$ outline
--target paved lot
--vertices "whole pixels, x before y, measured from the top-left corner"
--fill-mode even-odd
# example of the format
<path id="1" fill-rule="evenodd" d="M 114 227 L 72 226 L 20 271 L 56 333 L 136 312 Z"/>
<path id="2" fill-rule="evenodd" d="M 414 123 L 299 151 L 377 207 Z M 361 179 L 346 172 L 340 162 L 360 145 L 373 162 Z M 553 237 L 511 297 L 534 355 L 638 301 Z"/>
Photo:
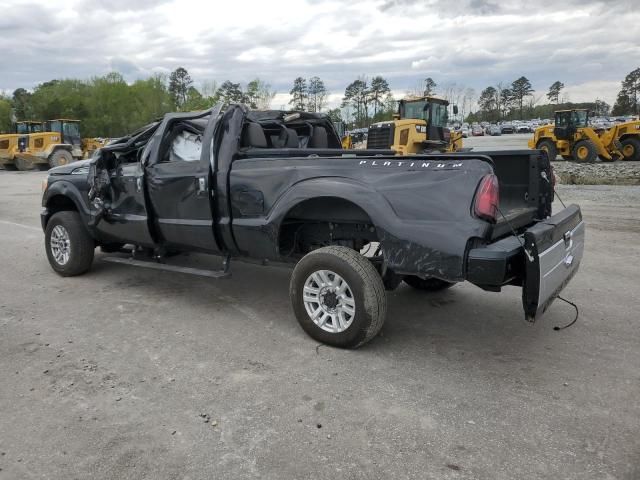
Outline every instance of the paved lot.
<path id="1" fill-rule="evenodd" d="M 41 172 L 0 172 L 0 479 L 249 479 L 640 479 L 640 361 L 639 336 L 640 187 L 561 187 L 563 200 L 581 202 L 589 228 L 586 255 L 581 271 L 564 293 L 581 307 L 578 324 L 558 333 L 552 327 L 572 320 L 572 308 L 557 301 L 541 322 L 532 326 L 523 322 L 518 288 L 493 295 L 465 283 L 439 294 L 423 294 L 404 286 L 389 295 L 389 317 L 380 337 L 358 351 L 344 351 L 316 345 L 298 326 L 288 306 L 288 270 L 235 264 L 232 280 L 220 281 L 134 269 L 102 262 L 98 253 L 93 270 L 85 276 L 65 279 L 54 274 L 46 261 L 38 218 Z M 216 259 L 195 258 L 213 266 Z"/>

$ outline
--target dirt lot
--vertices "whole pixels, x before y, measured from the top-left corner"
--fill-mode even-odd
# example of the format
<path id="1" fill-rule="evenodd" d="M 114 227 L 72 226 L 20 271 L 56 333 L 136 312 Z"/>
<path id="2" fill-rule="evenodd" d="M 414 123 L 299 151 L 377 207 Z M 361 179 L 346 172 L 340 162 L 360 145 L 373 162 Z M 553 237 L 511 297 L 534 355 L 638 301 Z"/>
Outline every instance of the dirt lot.
<path id="1" fill-rule="evenodd" d="M 572 307 L 557 301 L 542 321 L 532 326 L 523 321 L 518 288 L 495 295 L 463 283 L 443 293 L 423 294 L 404 286 L 389 295 L 389 317 L 380 337 L 358 351 L 343 351 L 316 345 L 298 326 L 290 310 L 288 296 L 289 270 L 234 264 L 232 280 L 220 281 L 141 270 L 105 263 L 98 254 L 92 272 L 82 277 L 64 279 L 54 274 L 46 261 L 39 221 L 40 182 L 46 173 L 0 172 L 0 479 L 401 479 L 639 479 L 640 475 L 640 364 L 639 331 L 640 187 L 560 187 L 563 200 L 581 202 L 589 230 L 582 270 L 563 293 L 581 307 L 577 325 L 557 333 L 552 327 L 572 320 Z M 193 257 L 208 265 L 217 260 Z"/>

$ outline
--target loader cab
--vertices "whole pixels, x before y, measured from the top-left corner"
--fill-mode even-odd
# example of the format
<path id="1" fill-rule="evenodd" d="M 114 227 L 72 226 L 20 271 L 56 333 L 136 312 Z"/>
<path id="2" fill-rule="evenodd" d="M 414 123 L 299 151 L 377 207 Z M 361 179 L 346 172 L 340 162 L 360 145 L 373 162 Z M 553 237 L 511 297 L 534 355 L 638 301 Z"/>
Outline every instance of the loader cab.
<path id="1" fill-rule="evenodd" d="M 38 133 L 43 131 L 43 126 L 42 122 L 32 121 L 20 121 L 15 123 L 15 133 L 19 134 L 24 135 L 32 133 Z"/>
<path id="2" fill-rule="evenodd" d="M 579 128 L 584 128 L 588 126 L 589 111 L 585 109 L 580 109 L 578 110 L 563 110 L 555 112 L 555 119 L 554 134 L 557 139 L 562 140 L 573 140 L 574 136 L 577 132 Z"/>
<path id="3" fill-rule="evenodd" d="M 49 120 L 45 122 L 45 128 L 47 132 L 56 132 L 60 134 L 62 143 L 70 144 L 79 148 L 81 147 L 80 127 L 80 120 L 64 119 L 55 119 L 53 120 Z"/>
<path id="4" fill-rule="evenodd" d="M 437 141 L 445 141 L 445 129 L 447 125 L 448 117 L 448 108 L 449 102 L 445 100 L 433 97 L 421 97 L 423 98 L 412 100 L 400 100 L 398 112 L 399 119 L 417 119 L 426 121 L 427 137 L 428 140 Z"/>

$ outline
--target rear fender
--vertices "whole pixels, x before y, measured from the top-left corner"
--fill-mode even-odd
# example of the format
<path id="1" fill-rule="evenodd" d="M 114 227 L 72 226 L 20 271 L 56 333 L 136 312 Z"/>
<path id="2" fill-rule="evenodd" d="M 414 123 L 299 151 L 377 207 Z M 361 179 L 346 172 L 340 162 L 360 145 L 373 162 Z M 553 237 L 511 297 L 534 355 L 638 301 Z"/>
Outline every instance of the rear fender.
<path id="1" fill-rule="evenodd" d="M 370 218 L 382 247 L 388 267 L 399 273 L 433 276 L 452 281 L 459 281 L 463 279 L 463 263 L 468 240 L 473 237 L 481 237 L 486 234 L 487 224 L 468 215 L 463 222 L 458 218 L 448 222 L 427 220 L 423 221 L 407 220 L 400 218 L 387 198 L 379 192 L 361 183 L 340 177 L 325 177 L 301 182 L 290 189 L 275 203 L 267 218 L 267 223 L 277 246 L 280 239 L 278 238 L 282 223 L 288 212 L 301 202 L 314 198 L 330 196 L 340 198 L 352 203 L 364 211 Z M 429 212 L 425 210 L 425 217 L 429 219 Z"/>

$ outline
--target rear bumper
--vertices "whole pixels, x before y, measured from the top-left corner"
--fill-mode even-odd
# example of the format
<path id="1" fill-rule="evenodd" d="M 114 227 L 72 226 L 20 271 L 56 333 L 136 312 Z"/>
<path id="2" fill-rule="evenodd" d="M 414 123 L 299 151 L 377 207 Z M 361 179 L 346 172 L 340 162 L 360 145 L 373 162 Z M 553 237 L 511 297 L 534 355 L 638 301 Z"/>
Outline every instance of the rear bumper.
<path id="1" fill-rule="evenodd" d="M 583 255 L 584 247 L 585 227 L 579 206 L 571 205 L 559 213 L 534 225 L 518 236 L 510 236 L 491 244 L 478 248 L 471 249 L 468 255 L 466 279 L 484 289 L 498 292 L 505 285 L 515 285 L 523 287 L 523 306 L 526 318 L 531 321 L 542 315 L 553 301 L 576 273 Z"/>

